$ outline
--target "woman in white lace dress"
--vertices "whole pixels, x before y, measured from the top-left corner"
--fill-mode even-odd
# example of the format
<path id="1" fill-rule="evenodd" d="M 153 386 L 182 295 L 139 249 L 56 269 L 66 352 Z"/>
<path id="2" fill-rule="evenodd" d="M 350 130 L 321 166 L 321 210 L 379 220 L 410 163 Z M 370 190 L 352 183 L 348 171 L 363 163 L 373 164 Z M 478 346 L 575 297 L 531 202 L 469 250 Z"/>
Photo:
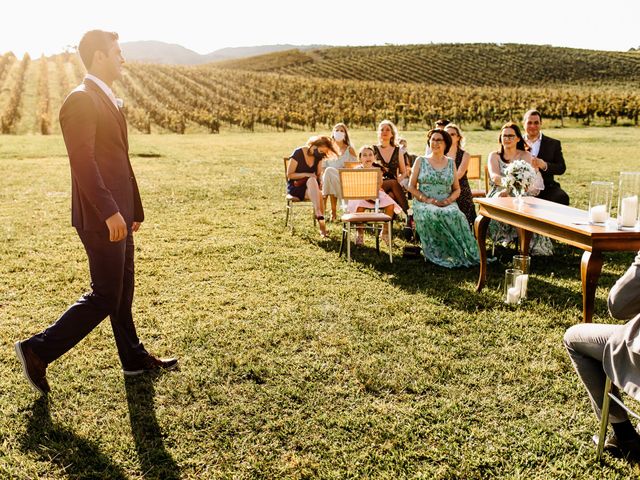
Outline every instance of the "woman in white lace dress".
<path id="1" fill-rule="evenodd" d="M 350 141 L 347 126 L 343 123 L 338 123 L 333 128 L 331 137 L 334 141 L 335 146 L 338 153 L 338 157 L 326 159 L 325 161 L 322 185 L 322 192 L 326 203 L 326 197 L 330 197 L 331 207 L 331 221 L 335 221 L 337 217 L 337 202 L 341 199 L 340 195 L 341 189 L 338 168 L 344 168 L 346 161 L 357 161 L 356 153 Z"/>

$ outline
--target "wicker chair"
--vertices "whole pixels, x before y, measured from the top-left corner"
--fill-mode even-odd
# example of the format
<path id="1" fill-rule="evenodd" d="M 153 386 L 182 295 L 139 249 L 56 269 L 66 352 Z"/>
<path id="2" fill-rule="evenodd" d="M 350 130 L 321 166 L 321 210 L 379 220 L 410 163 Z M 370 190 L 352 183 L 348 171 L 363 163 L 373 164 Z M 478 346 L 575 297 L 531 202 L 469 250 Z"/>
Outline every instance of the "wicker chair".
<path id="1" fill-rule="evenodd" d="M 376 168 L 365 168 L 361 169 L 339 169 L 343 201 L 354 200 L 369 200 L 375 203 L 374 212 L 349 213 L 342 215 L 341 220 L 343 224 L 340 251 L 341 256 L 346 246 L 347 260 L 351 262 L 351 231 L 352 225 L 358 226 L 367 225 L 373 226 L 376 240 L 376 251 L 380 253 L 378 231 L 382 231 L 382 224 L 388 224 L 389 259 L 391 264 L 393 260 L 392 253 L 392 217 L 383 213 L 378 212 L 378 196 L 382 175 L 381 169 Z"/>
<path id="2" fill-rule="evenodd" d="M 289 226 L 292 234 L 294 231 L 294 207 L 305 206 L 309 206 L 313 209 L 311 210 L 314 226 L 316 223 L 316 219 L 312 204 L 310 200 L 301 200 L 294 196 L 288 194 L 286 188 L 288 179 L 287 178 L 287 173 L 288 165 L 290 158 L 288 157 L 283 157 L 284 163 L 285 185 L 286 212 L 285 223 L 285 228 Z"/>

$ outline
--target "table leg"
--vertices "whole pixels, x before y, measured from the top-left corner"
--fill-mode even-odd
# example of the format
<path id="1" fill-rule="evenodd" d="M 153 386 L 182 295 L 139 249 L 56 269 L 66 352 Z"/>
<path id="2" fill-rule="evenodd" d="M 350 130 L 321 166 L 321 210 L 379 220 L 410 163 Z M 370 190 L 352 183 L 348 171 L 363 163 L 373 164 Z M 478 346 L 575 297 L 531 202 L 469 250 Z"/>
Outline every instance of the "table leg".
<path id="1" fill-rule="evenodd" d="M 486 282 L 487 259 L 486 242 L 486 237 L 489 223 L 491 219 L 482 215 L 478 215 L 475 221 L 474 226 L 475 235 L 477 240 L 480 258 L 480 267 L 478 283 L 477 282 L 476 291 L 481 291 Z"/>
<path id="2" fill-rule="evenodd" d="M 532 232 L 521 228 L 516 228 L 518 233 L 520 248 L 520 255 L 529 255 L 529 247 L 532 236 Z"/>
<path id="3" fill-rule="evenodd" d="M 581 272 L 583 299 L 583 322 L 590 323 L 592 319 L 594 307 L 595 295 L 598 279 L 600 275 L 603 263 L 602 253 L 599 251 L 592 251 L 594 252 L 585 251 L 582 257 L 581 266 Z"/>

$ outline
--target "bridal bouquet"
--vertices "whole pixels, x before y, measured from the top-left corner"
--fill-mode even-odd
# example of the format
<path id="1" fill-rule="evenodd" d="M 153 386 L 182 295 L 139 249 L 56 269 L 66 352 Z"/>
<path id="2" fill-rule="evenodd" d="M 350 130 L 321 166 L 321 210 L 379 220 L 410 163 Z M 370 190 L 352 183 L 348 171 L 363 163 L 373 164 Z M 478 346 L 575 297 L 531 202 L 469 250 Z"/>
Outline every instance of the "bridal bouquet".
<path id="1" fill-rule="evenodd" d="M 524 195 L 534 183 L 536 177 L 536 173 L 533 167 L 528 163 L 523 160 L 516 160 L 508 165 L 505 169 L 505 174 L 502 180 L 502 186 L 506 188 L 509 193 L 518 197 Z"/>

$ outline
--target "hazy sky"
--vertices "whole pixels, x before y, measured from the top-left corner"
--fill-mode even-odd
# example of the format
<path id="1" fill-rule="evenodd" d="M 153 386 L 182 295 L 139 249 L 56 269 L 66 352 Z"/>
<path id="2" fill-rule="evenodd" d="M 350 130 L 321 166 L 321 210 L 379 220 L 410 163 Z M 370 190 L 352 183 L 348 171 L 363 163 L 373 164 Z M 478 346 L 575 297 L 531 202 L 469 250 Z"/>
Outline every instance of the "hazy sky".
<path id="1" fill-rule="evenodd" d="M 301 0 L 250 1 L 246 0 L 174 0 L 170 2 L 142 0 L 108 0 L 103 2 L 83 0 L 3 0 L 0 34 L 0 53 L 11 50 L 19 56 L 27 51 L 33 56 L 60 52 L 68 45 L 76 45 L 84 31 L 95 28 L 118 31 L 121 41 L 156 40 L 179 44 L 201 53 L 207 53 L 219 48 L 283 43 L 303 44 L 357 45 L 458 42 L 528 43 L 623 51 L 640 46 L 640 0 L 627 0 L 608 2 L 553 0 L 528 1 L 490 0 L 425 1 L 387 0 L 342 0 L 333 2 Z"/>

